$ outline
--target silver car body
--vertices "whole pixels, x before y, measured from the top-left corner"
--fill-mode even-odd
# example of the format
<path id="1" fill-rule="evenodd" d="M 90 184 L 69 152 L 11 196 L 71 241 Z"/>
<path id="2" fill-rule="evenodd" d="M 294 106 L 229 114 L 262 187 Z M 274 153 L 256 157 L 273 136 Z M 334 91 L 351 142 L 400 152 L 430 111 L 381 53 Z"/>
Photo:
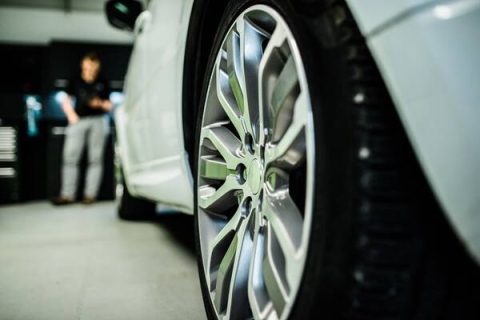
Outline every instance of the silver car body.
<path id="1" fill-rule="evenodd" d="M 480 17 L 480 0 L 453 0 L 449 1 L 427 0 L 347 0 L 383 76 L 414 149 L 435 195 L 460 238 L 474 257 L 480 262 L 480 141 L 480 126 L 476 123 L 480 116 Z M 187 34 L 194 0 L 153 0 L 136 21 L 136 38 L 125 87 L 126 98 L 123 106 L 116 111 L 117 133 L 122 164 L 128 188 L 132 194 L 145 197 L 189 213 L 193 212 L 193 180 L 187 152 L 184 144 L 182 114 L 184 64 Z"/>

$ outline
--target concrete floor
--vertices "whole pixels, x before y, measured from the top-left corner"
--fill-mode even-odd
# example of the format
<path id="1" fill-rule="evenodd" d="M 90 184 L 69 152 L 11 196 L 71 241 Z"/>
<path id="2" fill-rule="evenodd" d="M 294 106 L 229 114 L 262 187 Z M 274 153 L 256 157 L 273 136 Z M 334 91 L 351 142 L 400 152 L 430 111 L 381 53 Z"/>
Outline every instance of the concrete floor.
<path id="1" fill-rule="evenodd" d="M 53 320 L 86 319 L 107 320 L 136 319 L 140 320 L 159 319 L 201 320 L 206 318 L 202 303 L 196 267 L 193 238 L 193 217 L 178 214 L 161 216 L 155 222 L 126 222 L 117 220 L 113 202 L 100 202 L 91 206 L 75 205 L 64 207 L 54 207 L 46 202 L 0 207 L 0 320 Z"/>

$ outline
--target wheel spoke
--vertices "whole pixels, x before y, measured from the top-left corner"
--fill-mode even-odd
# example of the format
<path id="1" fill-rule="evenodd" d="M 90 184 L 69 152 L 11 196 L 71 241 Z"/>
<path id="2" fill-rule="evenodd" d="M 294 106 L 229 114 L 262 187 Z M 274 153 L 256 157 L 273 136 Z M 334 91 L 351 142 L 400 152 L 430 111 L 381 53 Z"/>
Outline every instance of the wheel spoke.
<path id="1" fill-rule="evenodd" d="M 227 263 L 225 257 L 230 249 L 236 233 L 240 227 L 243 218 L 240 213 L 240 210 L 237 211 L 228 222 L 215 216 L 211 216 L 211 220 L 214 222 L 216 234 L 209 245 L 208 269 L 210 276 L 210 291 L 213 291 L 217 284 L 218 273 L 220 268 L 221 263 Z M 222 277 L 225 277 L 225 269 L 222 269 L 223 274 Z"/>
<path id="2" fill-rule="evenodd" d="M 228 168 L 224 160 L 219 157 L 210 155 L 206 155 L 201 157 L 200 162 L 200 171 L 199 173 L 201 177 L 209 179 L 218 180 L 225 180 L 231 172 Z"/>
<path id="3" fill-rule="evenodd" d="M 268 143 L 265 152 L 265 162 L 268 163 L 277 162 L 277 165 L 283 167 L 294 167 L 300 164 L 305 157 L 306 143 L 305 131 L 307 111 L 306 109 L 307 105 L 306 97 L 304 94 L 300 94 L 295 104 L 293 120 L 277 143 Z"/>
<path id="4" fill-rule="evenodd" d="M 270 125 L 273 129 L 273 135 L 272 140 L 276 142 L 286 130 L 292 121 L 294 104 L 299 93 L 299 86 L 297 73 L 293 56 L 290 55 L 275 83 L 272 93 L 270 104 L 269 102 Z"/>
<path id="5" fill-rule="evenodd" d="M 230 35 L 227 40 L 227 70 L 229 82 L 232 91 L 237 103 L 239 109 L 241 114 L 243 114 L 245 109 L 244 92 L 244 76 L 242 71 L 241 58 L 241 43 L 240 34 L 236 31 L 232 31 Z"/>
<path id="6" fill-rule="evenodd" d="M 242 189 L 242 186 L 238 183 L 237 178 L 233 175 L 228 175 L 224 183 L 217 189 L 211 186 L 207 185 L 201 186 L 199 189 L 199 206 L 203 209 L 213 212 L 220 213 L 229 209 L 236 204 L 236 196 L 235 191 Z"/>
<path id="7" fill-rule="evenodd" d="M 219 266 L 218 271 L 216 277 L 215 286 L 214 301 L 215 307 L 219 313 L 225 313 L 226 311 L 230 295 L 229 294 L 230 285 L 232 280 L 235 257 L 237 253 L 238 242 L 238 238 L 236 234 L 235 234 Z"/>
<path id="8" fill-rule="evenodd" d="M 222 126 L 218 127 L 208 127 L 203 129 L 203 139 L 208 139 L 212 143 L 214 148 L 210 148 L 216 150 L 217 150 L 224 159 L 226 163 L 228 169 L 235 170 L 237 166 L 241 163 L 241 159 L 239 156 L 241 145 L 241 141 L 229 130 Z M 208 147 L 210 146 L 204 142 L 203 146 Z"/>
<path id="9" fill-rule="evenodd" d="M 277 239 L 270 226 L 267 226 L 265 249 L 266 247 L 263 264 L 263 272 L 265 284 L 269 297 L 277 314 L 282 314 L 284 308 L 287 301 L 287 298 L 290 290 L 286 279 L 285 268 L 285 260 L 279 247 Z"/>
<path id="10" fill-rule="evenodd" d="M 271 35 L 260 27 L 253 21 L 246 17 L 243 24 L 243 34 L 242 49 L 245 78 L 246 100 L 245 109 L 243 114 L 245 119 L 246 127 L 248 131 L 254 138 L 257 143 L 260 139 L 264 132 L 260 132 L 259 122 L 259 81 L 259 67 L 263 54 L 263 43 L 269 39 Z"/>
<path id="11" fill-rule="evenodd" d="M 262 206 L 263 214 L 267 218 L 269 231 L 273 232 L 270 236 L 270 249 L 267 254 L 271 256 L 275 256 L 278 258 L 271 261 L 285 261 L 285 274 L 288 284 L 294 283 L 298 276 L 299 271 L 297 266 L 298 258 L 298 251 L 301 243 L 303 232 L 303 219 L 300 212 L 288 193 L 288 190 L 280 190 L 273 193 L 266 191 L 266 196 Z M 273 242 L 273 234 L 276 240 L 275 244 L 278 243 L 278 248 L 273 251 L 271 246 Z"/>
<path id="12" fill-rule="evenodd" d="M 250 308 L 245 308 L 248 303 L 248 299 L 247 290 L 249 265 L 250 261 L 253 241 L 248 231 L 250 224 L 250 217 L 241 223 L 236 230 L 230 243 L 220 263 L 215 283 L 214 303 L 218 313 L 226 315 L 228 319 L 245 319 L 251 317 L 251 313 Z M 227 231 L 227 235 L 231 231 Z"/>
<path id="13" fill-rule="evenodd" d="M 284 29 L 277 27 L 269 40 L 259 65 L 259 86 L 261 89 L 259 93 L 259 117 L 260 129 L 263 134 L 261 135 L 260 144 L 264 145 L 265 133 L 264 128 L 270 128 L 274 127 L 269 123 L 273 121 L 269 115 L 270 101 L 272 93 L 272 89 L 284 62 L 284 55 L 282 52 L 282 48 L 287 41 L 287 38 Z"/>
<path id="14" fill-rule="evenodd" d="M 284 253 L 290 256 L 295 256 L 295 252 L 299 246 L 301 238 L 303 223 L 302 216 L 286 189 L 280 191 L 276 191 L 274 195 L 267 191 L 267 195 L 263 204 L 263 212 L 265 216 L 274 230 L 279 240 Z"/>
<path id="15" fill-rule="evenodd" d="M 276 190 L 280 190 L 285 189 L 289 187 L 289 174 L 283 170 L 273 167 L 272 166 L 267 173 L 266 178 L 266 188 L 267 186 L 269 192 L 273 192 Z"/>
<path id="16" fill-rule="evenodd" d="M 250 305 L 255 319 L 268 319 L 274 311 L 273 306 L 266 288 L 263 270 L 264 268 L 265 242 L 265 228 L 258 226 L 255 234 L 253 246 L 253 256 L 250 267 L 248 289 L 248 296 Z"/>
<path id="17" fill-rule="evenodd" d="M 225 242 L 225 239 L 233 240 L 228 236 L 235 234 L 239 229 L 244 218 L 241 213 L 239 208 L 232 217 L 226 223 L 222 223 L 218 228 L 218 232 L 215 236 L 211 244 L 210 252 L 215 252 L 215 249 Z M 216 264 L 212 260 L 210 269 L 214 269 Z"/>
<path id="18" fill-rule="evenodd" d="M 287 40 L 287 36 L 284 29 L 276 27 L 274 31 L 271 36 L 268 40 L 268 43 L 264 50 L 262 58 L 260 62 L 260 74 L 262 78 L 268 75 L 270 71 L 267 67 L 268 62 L 272 60 L 273 58 L 278 59 L 279 55 L 278 49 L 282 48 L 285 44 Z M 264 73 L 267 72 L 267 74 Z"/>
<path id="19" fill-rule="evenodd" d="M 229 303 L 227 314 L 229 319 L 246 319 L 251 318 L 251 309 L 244 306 L 248 306 L 248 294 L 247 289 L 248 285 L 249 267 L 251 259 L 253 246 L 253 240 L 250 232 L 252 216 L 251 214 L 242 225 L 237 234 L 239 242 L 237 249 L 237 253 L 233 269 L 231 286 L 230 287 L 230 295 L 231 299 Z"/>
<path id="20" fill-rule="evenodd" d="M 222 51 L 223 53 L 221 56 L 220 60 L 216 65 L 216 76 L 213 81 L 216 81 L 216 87 L 217 97 L 220 104 L 229 120 L 235 128 L 239 136 L 240 137 L 244 136 L 245 132 L 242 123 L 240 119 L 241 113 L 239 105 L 238 105 L 236 96 L 231 86 L 230 78 L 228 72 L 228 56 L 227 51 Z"/>

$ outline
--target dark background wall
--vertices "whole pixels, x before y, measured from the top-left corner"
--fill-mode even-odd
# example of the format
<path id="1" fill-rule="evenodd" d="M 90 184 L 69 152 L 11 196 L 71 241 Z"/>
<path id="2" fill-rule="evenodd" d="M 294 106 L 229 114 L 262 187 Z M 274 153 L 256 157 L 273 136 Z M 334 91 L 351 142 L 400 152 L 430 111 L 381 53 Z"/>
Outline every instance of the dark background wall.
<path id="1" fill-rule="evenodd" d="M 102 62 L 101 67 L 101 73 L 110 83 L 112 89 L 122 89 L 122 84 L 125 77 L 126 71 L 131 52 L 131 46 L 121 45 L 107 45 L 87 43 L 71 42 L 57 42 L 53 41 L 49 47 L 47 57 L 48 72 L 46 72 L 45 91 L 51 90 L 57 88 L 61 88 L 62 80 L 67 80 L 72 77 L 79 74 L 80 66 L 80 61 L 83 55 L 90 51 L 95 51 L 99 56 Z"/>
<path id="2" fill-rule="evenodd" d="M 27 135 L 27 124 L 24 98 L 26 94 L 33 94 L 39 96 L 43 106 L 43 112 L 48 106 L 48 101 L 52 93 L 63 89 L 67 84 L 68 79 L 79 74 L 79 63 L 82 56 L 89 51 L 96 51 L 102 61 L 102 67 L 101 74 L 109 83 L 113 90 L 121 91 L 132 47 L 128 45 L 105 45 L 96 43 L 76 42 L 63 42 L 55 41 L 46 46 L 0 44 L 0 60 L 3 66 L 0 78 L 0 127 L 12 127 L 18 132 L 15 140 L 16 146 L 16 160 L 12 162 L 0 161 L 0 172 L 3 167 L 13 167 L 17 170 L 15 177 L 6 179 L 0 176 L 0 202 L 33 200 L 44 199 L 56 195 L 59 189 L 60 177 L 61 152 L 63 144 L 63 136 L 58 129 L 63 127 L 67 124 L 64 118 L 50 118 L 46 116 L 40 118 L 38 122 L 38 134 L 34 136 Z M 100 193 L 100 198 L 107 199 L 113 198 L 113 138 L 110 134 L 105 155 L 105 176 Z M 85 160 L 82 165 L 83 171 L 85 166 Z"/>
<path id="3" fill-rule="evenodd" d="M 47 56 L 48 46 L 11 45 L 5 44 L 0 44 L 0 61 L 2 61 L 2 75 L 0 78 L 0 92 L 5 93 L 41 93 L 42 77 L 45 73 L 47 66 Z"/>
<path id="4" fill-rule="evenodd" d="M 0 78 L 0 128 L 7 130 L 10 126 L 16 134 L 13 138 L 15 157 L 12 161 L 0 161 L 0 168 L 12 168 L 16 171 L 13 177 L 5 176 L 0 176 L 0 201 L 3 202 L 42 198 L 46 197 L 46 172 L 40 168 L 45 168 L 46 162 L 46 144 L 45 135 L 42 131 L 36 138 L 28 139 L 26 133 L 25 106 L 23 98 L 24 94 L 42 94 L 42 80 L 47 71 L 47 58 L 48 46 L 12 45 L 0 44 L 0 61 L 2 61 L 2 72 Z M 2 152 L 7 153 L 4 145 Z"/>

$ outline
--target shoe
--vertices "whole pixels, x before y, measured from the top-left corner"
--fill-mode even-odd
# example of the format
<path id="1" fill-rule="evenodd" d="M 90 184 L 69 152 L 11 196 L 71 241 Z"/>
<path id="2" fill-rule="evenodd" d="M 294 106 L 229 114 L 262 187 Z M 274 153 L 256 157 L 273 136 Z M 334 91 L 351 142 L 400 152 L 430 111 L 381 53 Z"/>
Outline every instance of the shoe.
<path id="1" fill-rule="evenodd" d="M 59 196 L 55 198 L 52 198 L 51 201 L 54 206 L 55 205 L 66 205 L 73 204 L 74 202 L 72 198 L 64 196 Z"/>
<path id="2" fill-rule="evenodd" d="M 95 202 L 95 198 L 93 197 L 86 196 L 82 201 L 83 204 L 90 205 L 94 203 Z"/>

